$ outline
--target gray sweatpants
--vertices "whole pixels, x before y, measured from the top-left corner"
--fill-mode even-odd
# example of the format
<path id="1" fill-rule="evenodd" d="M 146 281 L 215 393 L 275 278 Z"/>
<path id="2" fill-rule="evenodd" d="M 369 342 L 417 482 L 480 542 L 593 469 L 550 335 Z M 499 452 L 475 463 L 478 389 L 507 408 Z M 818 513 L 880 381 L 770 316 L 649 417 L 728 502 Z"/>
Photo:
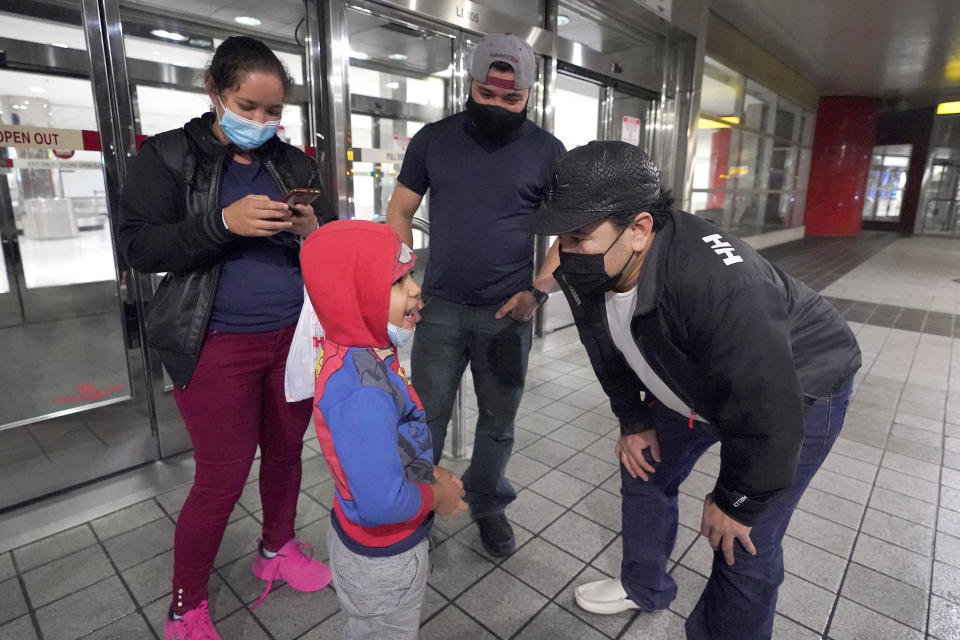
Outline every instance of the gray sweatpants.
<path id="1" fill-rule="evenodd" d="M 421 613 L 429 571 L 428 542 L 426 538 L 409 550 L 397 555 L 382 557 L 369 557 L 355 554 L 344 545 L 331 525 L 326 534 L 333 582 L 345 619 L 342 640 L 417 640 L 420 623 Z"/>

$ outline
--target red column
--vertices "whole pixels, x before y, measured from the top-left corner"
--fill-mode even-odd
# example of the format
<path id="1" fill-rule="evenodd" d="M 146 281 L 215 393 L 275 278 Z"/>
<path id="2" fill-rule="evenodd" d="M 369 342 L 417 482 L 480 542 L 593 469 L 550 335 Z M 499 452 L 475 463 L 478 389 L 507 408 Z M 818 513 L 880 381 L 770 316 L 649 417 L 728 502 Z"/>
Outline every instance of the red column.
<path id="1" fill-rule="evenodd" d="M 728 177 L 731 140 L 731 128 L 716 130 L 712 136 L 710 166 L 710 189 L 726 189 Z M 709 193 L 707 200 L 706 209 L 720 209 L 724 207 L 725 193 Z"/>
<path id="2" fill-rule="evenodd" d="M 855 235 L 860 231 L 865 190 L 875 140 L 880 102 L 877 98 L 857 97 L 825 97 L 820 99 L 812 153 L 804 219 L 807 235 L 835 236 L 840 235 Z"/>

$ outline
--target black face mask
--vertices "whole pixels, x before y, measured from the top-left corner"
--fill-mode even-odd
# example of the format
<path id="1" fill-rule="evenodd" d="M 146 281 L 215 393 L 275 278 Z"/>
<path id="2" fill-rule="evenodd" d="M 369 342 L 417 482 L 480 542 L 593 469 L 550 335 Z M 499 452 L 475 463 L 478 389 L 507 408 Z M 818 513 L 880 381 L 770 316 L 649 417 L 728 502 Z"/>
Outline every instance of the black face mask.
<path id="1" fill-rule="evenodd" d="M 624 233 L 627 227 L 623 228 L 611 244 L 603 253 L 593 254 L 572 253 L 563 251 L 559 251 L 560 265 L 553 274 L 561 288 L 564 292 L 571 306 L 575 309 L 582 306 L 586 300 L 602 294 L 612 288 L 620 278 L 632 259 L 632 255 L 617 274 L 611 276 L 606 273 L 604 262 L 604 257 L 613 247 Z"/>
<path id="2" fill-rule="evenodd" d="M 527 118 L 526 106 L 521 112 L 514 112 L 498 106 L 479 104 L 470 96 L 466 103 L 466 110 L 482 136 L 489 140 L 500 140 L 504 138 L 521 125 Z"/>

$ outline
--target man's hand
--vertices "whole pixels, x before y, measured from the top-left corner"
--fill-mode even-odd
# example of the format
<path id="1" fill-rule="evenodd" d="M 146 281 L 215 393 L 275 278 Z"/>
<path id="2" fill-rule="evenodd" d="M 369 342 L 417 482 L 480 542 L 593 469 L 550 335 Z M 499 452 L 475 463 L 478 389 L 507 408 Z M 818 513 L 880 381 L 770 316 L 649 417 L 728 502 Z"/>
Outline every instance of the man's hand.
<path id="1" fill-rule="evenodd" d="M 292 222 L 292 230 L 300 236 L 305 237 L 317 229 L 319 225 L 314 210 L 311 205 L 301 204 L 296 204 L 291 207 L 291 211 L 293 215 Z"/>
<path id="2" fill-rule="evenodd" d="M 513 295 L 495 314 L 495 319 L 500 319 L 508 314 L 515 320 L 519 322 L 527 322 L 532 318 L 538 306 L 536 299 L 530 291 L 522 291 Z"/>
<path id="3" fill-rule="evenodd" d="M 632 478 L 640 477 L 644 482 L 649 480 L 648 474 L 655 473 L 655 468 L 644 458 L 643 451 L 649 448 L 651 457 L 657 464 L 661 460 L 658 440 L 655 428 L 639 433 L 621 436 L 615 447 L 615 454 Z"/>
<path id="4" fill-rule="evenodd" d="M 734 546 L 735 540 L 739 540 L 744 549 L 751 555 L 756 555 L 756 550 L 749 535 L 752 528 L 738 522 L 726 514 L 716 505 L 712 493 L 705 496 L 700 534 L 709 540 L 710 545 L 714 551 L 722 550 L 726 563 L 730 566 L 734 565 Z"/>

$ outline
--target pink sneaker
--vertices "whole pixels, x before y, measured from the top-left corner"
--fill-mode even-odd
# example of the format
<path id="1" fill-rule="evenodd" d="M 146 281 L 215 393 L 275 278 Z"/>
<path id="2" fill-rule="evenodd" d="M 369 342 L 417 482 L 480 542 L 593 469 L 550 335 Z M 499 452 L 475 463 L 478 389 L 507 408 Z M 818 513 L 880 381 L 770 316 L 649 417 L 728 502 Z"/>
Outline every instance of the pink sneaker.
<path id="1" fill-rule="evenodd" d="M 267 589 L 256 602 L 251 606 L 251 610 L 255 609 L 268 595 L 275 579 L 284 580 L 293 588 L 299 591 L 310 592 L 319 590 L 327 586 L 332 578 L 330 570 L 322 563 L 305 554 L 303 550 L 308 548 L 312 556 L 312 545 L 291 540 L 282 547 L 273 558 L 266 558 L 259 550 L 252 566 L 252 573 L 259 578 L 268 581 Z M 257 547 L 262 550 L 262 541 Z"/>
<path id="2" fill-rule="evenodd" d="M 199 606 L 186 612 L 179 620 L 173 620 L 168 617 L 165 626 L 165 640 L 221 640 L 221 636 L 217 632 L 211 620 L 207 601 L 203 601 Z"/>

